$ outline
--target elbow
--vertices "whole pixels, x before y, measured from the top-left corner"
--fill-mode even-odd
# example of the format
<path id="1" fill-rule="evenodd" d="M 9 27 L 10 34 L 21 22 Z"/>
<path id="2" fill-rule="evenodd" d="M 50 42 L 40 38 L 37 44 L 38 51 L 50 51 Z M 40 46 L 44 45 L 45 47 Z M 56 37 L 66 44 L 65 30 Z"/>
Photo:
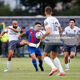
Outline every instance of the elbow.
<path id="1" fill-rule="evenodd" d="M 50 33 L 50 31 L 47 31 L 48 36 Z"/>
<path id="2" fill-rule="evenodd" d="M 17 34 L 19 31 L 16 31 Z"/>
<path id="3" fill-rule="evenodd" d="M 59 33 L 61 33 L 62 32 L 62 28 L 60 31 L 59 29 Z"/>

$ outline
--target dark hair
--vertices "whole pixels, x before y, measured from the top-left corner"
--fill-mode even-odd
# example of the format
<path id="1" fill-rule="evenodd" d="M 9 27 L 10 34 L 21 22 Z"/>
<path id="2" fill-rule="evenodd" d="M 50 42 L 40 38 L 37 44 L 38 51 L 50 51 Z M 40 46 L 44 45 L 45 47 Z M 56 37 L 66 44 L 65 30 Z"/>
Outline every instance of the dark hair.
<path id="1" fill-rule="evenodd" d="M 75 24 L 75 19 L 70 19 L 69 22 L 72 21 L 74 21 Z"/>
<path id="2" fill-rule="evenodd" d="M 41 26 L 41 23 L 40 22 L 36 22 L 35 25 L 40 24 Z"/>
<path id="3" fill-rule="evenodd" d="M 22 29 L 25 29 L 25 27 L 22 27 Z"/>
<path id="4" fill-rule="evenodd" d="M 50 6 L 46 6 L 48 7 L 45 7 L 45 12 L 46 10 L 47 14 L 51 14 L 52 12 L 52 8 Z"/>

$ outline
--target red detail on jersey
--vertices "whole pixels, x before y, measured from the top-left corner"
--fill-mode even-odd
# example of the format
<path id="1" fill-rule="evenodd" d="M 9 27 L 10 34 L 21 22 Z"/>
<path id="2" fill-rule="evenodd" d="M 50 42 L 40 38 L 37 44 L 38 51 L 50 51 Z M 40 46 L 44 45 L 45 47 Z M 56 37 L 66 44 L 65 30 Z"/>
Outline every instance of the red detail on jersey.
<path id="1" fill-rule="evenodd" d="M 29 32 L 29 43 L 30 41 L 30 33 L 32 29 L 30 29 Z"/>
<path id="2" fill-rule="evenodd" d="M 36 34 L 35 34 L 35 44 L 36 44 L 36 39 L 38 39 L 36 38 Z M 37 33 L 37 32 L 36 32 Z"/>
<path id="3" fill-rule="evenodd" d="M 34 31 L 33 29 L 31 36 L 31 41 L 33 44 L 33 39 Z"/>

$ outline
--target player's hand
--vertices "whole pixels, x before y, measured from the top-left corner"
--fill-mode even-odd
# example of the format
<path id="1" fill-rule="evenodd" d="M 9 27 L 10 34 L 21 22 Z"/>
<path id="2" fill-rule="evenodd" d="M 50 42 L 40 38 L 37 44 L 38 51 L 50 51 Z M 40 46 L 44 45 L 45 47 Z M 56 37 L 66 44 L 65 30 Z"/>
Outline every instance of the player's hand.
<path id="1" fill-rule="evenodd" d="M 41 36 L 40 39 L 41 41 L 43 38 L 43 36 Z"/>
<path id="2" fill-rule="evenodd" d="M 78 46 L 79 44 L 77 41 L 75 45 Z"/>
<path id="3" fill-rule="evenodd" d="M 9 25 L 6 29 L 10 29 Z"/>
<path id="4" fill-rule="evenodd" d="M 19 36 L 18 39 L 21 40 L 21 36 Z"/>

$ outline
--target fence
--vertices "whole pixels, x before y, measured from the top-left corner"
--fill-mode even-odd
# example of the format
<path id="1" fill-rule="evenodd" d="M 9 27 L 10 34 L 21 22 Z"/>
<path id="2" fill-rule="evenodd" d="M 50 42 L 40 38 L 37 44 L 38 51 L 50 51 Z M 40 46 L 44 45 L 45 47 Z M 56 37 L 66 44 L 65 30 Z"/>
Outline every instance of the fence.
<path id="1" fill-rule="evenodd" d="M 3 22 L 5 23 L 5 27 L 6 26 L 12 25 L 11 24 L 13 20 L 17 20 L 20 27 L 24 27 L 22 26 L 27 27 L 28 27 L 28 28 L 32 26 L 34 26 L 35 22 L 39 21 L 40 22 L 41 22 L 43 26 L 45 18 L 46 17 L 40 16 L 42 17 L 32 16 L 9 16 L 3 17 L 5 16 L 2 17 L 1 15 L 0 19 L 0 23 Z M 56 16 L 58 19 L 61 25 L 63 30 L 64 30 L 64 29 L 67 25 L 68 27 L 69 21 L 70 18 L 74 18 L 76 21 L 76 26 L 80 27 L 80 16 Z M 25 46 L 23 49 L 25 48 L 24 52 L 21 53 L 26 53 L 27 51 Z"/>

